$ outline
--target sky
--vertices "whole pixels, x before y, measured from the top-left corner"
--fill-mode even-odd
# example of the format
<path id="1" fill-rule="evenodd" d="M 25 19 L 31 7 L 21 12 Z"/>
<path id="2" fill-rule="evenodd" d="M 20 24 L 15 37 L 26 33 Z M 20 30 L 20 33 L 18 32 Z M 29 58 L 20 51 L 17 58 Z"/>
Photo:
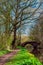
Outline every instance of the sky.
<path id="1" fill-rule="evenodd" d="M 29 35 L 31 27 L 33 27 L 35 23 L 34 22 L 29 24 L 28 25 L 27 23 L 26 28 L 23 34 L 28 35 Z M 41 5 L 38 11 L 37 12 L 36 16 L 35 14 L 36 17 L 40 15 L 40 12 L 43 12 L 43 0 L 40 0 L 41 1 Z M 37 5 L 36 7 L 36 5 L 32 7 L 33 9 L 38 7 L 38 2 L 40 1 L 38 0 Z"/>
<path id="2" fill-rule="evenodd" d="M 23 29 L 24 30 L 23 34 L 28 35 L 30 31 L 30 29 L 33 25 L 34 26 L 35 23 L 34 22 L 26 25 L 25 26 L 25 30 Z M 36 11 L 38 12 L 42 12 L 43 10 L 43 0 L 40 0 L 41 1 L 41 5 L 40 10 Z M 38 7 L 39 3 L 38 5 L 39 1 L 39 0 L 35 0 L 37 1 L 35 5 L 31 7 L 33 8 L 33 10 Z M 38 13 L 34 16 L 37 17 L 41 14 Z M 13 15 L 14 15 L 13 11 L 12 14 Z M 23 27 L 23 26 L 22 25 L 22 27 Z"/>

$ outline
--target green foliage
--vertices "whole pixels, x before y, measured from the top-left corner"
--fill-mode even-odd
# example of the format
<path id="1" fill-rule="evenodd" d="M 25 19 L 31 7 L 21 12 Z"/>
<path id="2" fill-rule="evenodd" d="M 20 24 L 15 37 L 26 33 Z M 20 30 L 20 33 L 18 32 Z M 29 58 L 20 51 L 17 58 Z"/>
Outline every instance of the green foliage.
<path id="1" fill-rule="evenodd" d="M 0 56 L 4 55 L 5 54 L 10 53 L 10 51 L 6 50 L 0 50 Z"/>
<path id="2" fill-rule="evenodd" d="M 12 35 L 8 37 L 6 44 L 10 47 L 11 45 L 11 43 L 13 39 L 13 35 Z"/>
<path id="3" fill-rule="evenodd" d="M 42 64 L 43 65 L 43 61 Z"/>
<path id="4" fill-rule="evenodd" d="M 17 46 L 16 48 L 24 50 L 25 48 L 21 46 Z"/>
<path id="5" fill-rule="evenodd" d="M 5 36 L 2 35 L 0 39 L 0 50 L 10 49 L 11 43 L 13 39 L 13 38 L 12 34 L 11 36 L 7 35 L 8 36 L 4 35 Z"/>
<path id="6" fill-rule="evenodd" d="M 10 61 L 5 64 L 6 65 L 42 65 L 38 59 L 34 57 L 35 56 L 29 53 L 28 52 L 26 49 L 21 49 L 19 53 L 18 51 L 18 54 L 12 57 Z"/>

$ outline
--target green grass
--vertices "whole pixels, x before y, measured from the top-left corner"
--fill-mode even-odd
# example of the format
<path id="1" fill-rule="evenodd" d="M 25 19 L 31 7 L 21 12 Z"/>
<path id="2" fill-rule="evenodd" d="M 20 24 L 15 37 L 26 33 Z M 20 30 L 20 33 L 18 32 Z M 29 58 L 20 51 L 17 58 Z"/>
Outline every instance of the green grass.
<path id="1" fill-rule="evenodd" d="M 43 65 L 43 61 L 42 64 Z"/>
<path id="2" fill-rule="evenodd" d="M 38 59 L 34 57 L 35 56 L 29 53 L 28 52 L 26 49 L 21 49 L 19 53 L 18 51 L 18 54 L 12 57 L 9 62 L 8 62 L 4 65 L 42 65 Z"/>
<path id="3" fill-rule="evenodd" d="M 10 53 L 10 51 L 6 50 L 0 50 L 0 56 L 3 56 L 5 54 Z"/>

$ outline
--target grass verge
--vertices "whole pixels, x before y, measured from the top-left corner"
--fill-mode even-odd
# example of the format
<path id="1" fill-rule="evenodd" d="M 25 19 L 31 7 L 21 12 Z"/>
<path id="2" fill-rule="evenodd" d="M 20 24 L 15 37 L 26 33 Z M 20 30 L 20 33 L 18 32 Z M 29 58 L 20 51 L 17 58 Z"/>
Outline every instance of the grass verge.
<path id="1" fill-rule="evenodd" d="M 2 55 L 6 54 L 11 52 L 8 50 L 0 50 L 0 56 L 4 56 Z"/>
<path id="2" fill-rule="evenodd" d="M 42 65 L 38 59 L 34 57 L 35 56 L 31 54 L 25 49 L 21 49 L 18 53 L 18 54 L 12 57 L 9 62 L 8 62 L 4 65 Z"/>

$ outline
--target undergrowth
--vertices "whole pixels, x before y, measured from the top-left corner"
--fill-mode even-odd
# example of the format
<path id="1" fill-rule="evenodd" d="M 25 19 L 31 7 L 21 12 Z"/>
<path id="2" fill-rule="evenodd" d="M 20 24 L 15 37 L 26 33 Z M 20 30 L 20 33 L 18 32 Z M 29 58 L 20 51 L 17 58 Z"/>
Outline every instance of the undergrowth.
<path id="1" fill-rule="evenodd" d="M 40 61 L 36 58 L 35 57 L 34 55 L 30 54 L 27 50 L 22 48 L 17 54 L 10 59 L 11 60 L 4 65 L 42 65 Z"/>

